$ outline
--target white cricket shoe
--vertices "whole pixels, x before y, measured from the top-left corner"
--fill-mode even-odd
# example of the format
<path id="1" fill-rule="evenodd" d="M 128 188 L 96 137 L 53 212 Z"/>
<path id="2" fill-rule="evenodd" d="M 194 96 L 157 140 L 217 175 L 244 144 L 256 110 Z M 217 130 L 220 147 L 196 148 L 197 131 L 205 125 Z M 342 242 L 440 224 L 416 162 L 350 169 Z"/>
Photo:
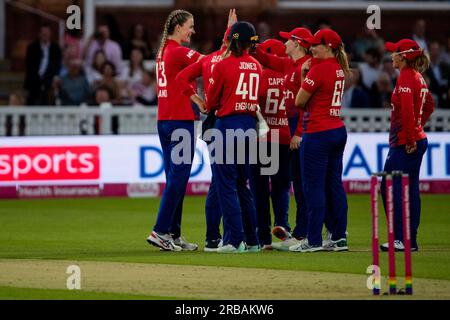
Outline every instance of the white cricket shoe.
<path id="1" fill-rule="evenodd" d="M 237 248 L 230 244 L 222 246 L 217 249 L 217 253 L 242 253 L 246 252 L 246 247 L 244 243 L 245 242 L 241 242 Z"/>
<path id="2" fill-rule="evenodd" d="M 182 251 L 182 247 L 175 244 L 173 239 L 171 235 L 169 234 L 160 234 L 154 231 L 153 231 L 146 240 L 150 244 L 159 248 L 165 251 Z"/>
<path id="3" fill-rule="evenodd" d="M 332 233 L 328 230 L 326 230 L 326 234 L 325 238 L 322 242 L 322 247 L 327 251 L 333 251 L 334 243 L 334 242 L 332 239 Z"/>
<path id="4" fill-rule="evenodd" d="M 187 240 L 182 237 L 181 236 L 175 239 L 174 240 L 175 245 L 176 245 L 182 248 L 183 251 L 194 251 L 198 249 L 198 245 L 194 243 L 190 243 L 186 241 Z"/>
<path id="5" fill-rule="evenodd" d="M 294 252 L 303 252 L 301 253 L 310 252 L 315 252 L 324 251 L 323 247 L 321 246 L 310 246 L 307 239 L 303 239 L 305 240 L 300 241 L 300 243 L 296 245 L 289 247 L 289 251 Z"/>
<path id="6" fill-rule="evenodd" d="M 394 247 L 395 251 L 404 251 L 405 249 L 404 244 L 399 240 L 395 240 L 394 243 Z M 389 247 L 389 244 L 387 243 L 385 243 L 381 245 L 380 246 L 381 251 L 388 251 Z"/>
<path id="7" fill-rule="evenodd" d="M 297 245 L 303 240 L 297 240 L 296 238 L 292 237 L 290 238 L 280 242 L 274 242 L 272 243 L 272 247 L 274 250 L 283 251 L 289 251 L 289 248 L 292 246 Z"/>

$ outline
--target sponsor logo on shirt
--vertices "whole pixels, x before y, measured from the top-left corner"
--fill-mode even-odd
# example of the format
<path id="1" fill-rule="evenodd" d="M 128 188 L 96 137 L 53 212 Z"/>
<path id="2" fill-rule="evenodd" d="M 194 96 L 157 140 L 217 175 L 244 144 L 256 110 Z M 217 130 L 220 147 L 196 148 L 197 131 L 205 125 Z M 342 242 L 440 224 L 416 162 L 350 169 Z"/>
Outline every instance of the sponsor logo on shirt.
<path id="1" fill-rule="evenodd" d="M 284 99 L 293 99 L 294 97 L 294 93 L 292 91 L 288 90 L 284 91 Z"/>
<path id="2" fill-rule="evenodd" d="M 403 87 L 399 86 L 398 92 L 401 93 L 412 93 L 412 90 L 408 87 Z"/>
<path id="3" fill-rule="evenodd" d="M 310 80 L 307 76 L 304 81 L 306 81 L 304 82 L 310 86 L 314 86 L 315 84 L 315 83 L 311 78 Z"/>
<path id="4" fill-rule="evenodd" d="M 190 50 L 187 55 L 187 57 L 191 59 L 195 53 L 195 51 L 194 50 Z"/>
<path id="5" fill-rule="evenodd" d="M 342 69 L 338 69 L 340 70 L 336 70 L 336 76 L 339 78 L 343 78 L 345 77 L 344 73 Z"/>

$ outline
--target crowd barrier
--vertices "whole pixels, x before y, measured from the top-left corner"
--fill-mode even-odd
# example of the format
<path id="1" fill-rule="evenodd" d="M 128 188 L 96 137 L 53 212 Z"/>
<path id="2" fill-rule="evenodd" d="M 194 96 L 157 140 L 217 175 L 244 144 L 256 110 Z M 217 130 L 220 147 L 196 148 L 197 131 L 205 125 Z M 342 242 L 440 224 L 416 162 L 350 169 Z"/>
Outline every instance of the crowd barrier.
<path id="1" fill-rule="evenodd" d="M 0 108 L 0 136 L 84 135 L 102 134 L 100 135 L 117 134 L 152 134 L 157 133 L 157 106 L 152 107 L 132 106 L 116 106 L 104 105 L 100 107 L 81 106 L 63 107 L 6 107 Z M 349 132 L 389 132 L 390 120 L 390 111 L 383 109 L 342 109 L 341 114 Z M 433 132 L 450 132 L 450 110 L 435 110 L 426 127 L 426 131 Z"/>
<path id="2" fill-rule="evenodd" d="M 164 166 L 159 138 L 155 133 L 146 135 L 117 135 L 0 137 L 0 198 L 83 197 L 117 196 L 140 197 L 153 197 L 161 195 L 165 185 Z M 368 193 L 370 189 L 370 173 L 382 171 L 389 147 L 388 142 L 388 133 L 349 133 L 343 160 L 343 181 L 348 193 Z M 420 175 L 422 193 L 450 193 L 450 132 L 440 133 L 428 133 L 429 146 L 423 160 Z M 211 176 L 208 151 L 204 142 L 198 138 L 187 195 L 203 195 L 207 193 Z"/>

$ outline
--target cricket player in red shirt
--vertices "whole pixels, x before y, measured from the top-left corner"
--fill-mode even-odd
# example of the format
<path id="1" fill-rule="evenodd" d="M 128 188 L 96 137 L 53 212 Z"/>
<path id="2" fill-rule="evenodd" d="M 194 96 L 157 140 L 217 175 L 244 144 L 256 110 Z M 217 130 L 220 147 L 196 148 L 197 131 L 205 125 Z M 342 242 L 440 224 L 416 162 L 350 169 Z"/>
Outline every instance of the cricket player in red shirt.
<path id="1" fill-rule="evenodd" d="M 347 137 L 345 125 L 340 117 L 340 111 L 346 75 L 350 73 L 346 55 L 341 38 L 337 33 L 330 29 L 321 29 L 312 37 L 305 40 L 312 45 L 313 60 L 302 67 L 302 86 L 296 97 L 296 105 L 305 109 L 303 121 L 303 136 L 300 148 L 300 160 L 306 203 L 310 215 L 307 238 L 299 244 L 290 247 L 289 251 L 300 252 L 314 252 L 326 250 L 335 251 L 341 251 L 348 250 L 346 234 L 348 208 L 346 195 L 342 181 L 343 155 Z M 322 230 L 325 219 L 326 207 L 330 216 L 329 228 L 332 234 L 332 240 L 324 249 L 322 241 Z"/>
<path id="2" fill-rule="evenodd" d="M 418 251 L 417 232 L 420 221 L 421 204 L 420 200 L 419 179 L 420 168 L 423 156 L 427 149 L 428 143 L 426 135 L 423 128 L 434 110 L 434 102 L 426 83 L 421 74 L 427 70 L 430 64 L 429 58 L 414 40 L 408 39 L 403 39 L 396 43 L 388 42 L 385 45 L 387 51 L 392 52 L 393 66 L 401 71 L 391 98 L 391 124 L 389 142 L 390 147 L 384 168 L 384 172 L 401 171 L 409 175 L 410 220 L 411 242 L 411 251 Z M 394 245 L 396 251 L 404 251 L 403 236 L 401 182 L 395 180 L 400 178 L 394 177 L 394 231 L 395 240 Z M 385 179 L 383 178 L 381 188 L 384 205 L 385 203 Z M 383 251 L 388 251 L 388 244 L 386 243 L 380 246 Z"/>
<path id="3" fill-rule="evenodd" d="M 256 59 L 249 55 L 249 51 L 254 45 L 258 38 L 252 24 L 241 21 L 234 24 L 231 28 L 228 48 L 224 59 L 216 64 L 212 72 L 212 83 L 208 92 L 207 111 L 215 112 L 218 118 L 215 124 L 215 129 L 219 130 L 221 134 L 223 145 L 220 151 L 222 157 L 216 158 L 213 164 L 214 174 L 217 184 L 217 191 L 219 204 L 223 214 L 224 234 L 227 235 L 223 246 L 217 249 L 217 253 L 259 252 L 260 248 L 257 236 L 256 213 L 252 192 L 247 188 L 247 183 L 250 173 L 250 144 L 256 145 L 256 112 L 259 106 L 258 101 L 259 85 L 262 74 L 262 68 Z M 218 153 L 216 149 L 216 157 Z"/>
<path id="4" fill-rule="evenodd" d="M 176 74 L 187 66 L 194 63 L 202 57 L 199 53 L 181 45 L 190 43 L 191 36 L 195 33 L 194 28 L 194 19 L 191 13 L 184 10 L 175 10 L 170 13 L 165 24 L 163 37 L 156 61 L 158 106 L 158 132 L 163 153 L 166 184 L 161 200 L 156 223 L 152 232 L 147 239 L 148 243 L 167 251 L 197 250 L 198 245 L 184 241 L 181 236 L 181 222 L 183 201 L 190 173 L 195 150 L 195 143 L 194 124 L 195 116 L 190 99 L 182 94 L 175 80 Z M 172 149 L 180 143 L 183 144 L 181 159 L 185 158 L 184 151 L 189 150 L 190 161 L 174 161 L 171 156 Z M 190 135 L 189 141 L 182 140 L 172 141 L 172 135 L 177 129 L 182 129 Z"/>
<path id="5" fill-rule="evenodd" d="M 308 45 L 303 40 L 312 36 L 311 32 L 305 28 L 296 28 L 289 32 L 280 32 L 279 35 L 286 40 L 285 45 L 285 52 L 288 57 L 280 57 L 268 54 L 258 47 L 256 51 L 256 57 L 261 64 L 284 75 L 284 86 L 283 90 L 284 98 L 284 104 L 288 119 L 291 136 L 290 147 L 290 173 L 293 184 L 295 200 L 296 200 L 296 225 L 291 235 L 289 226 L 275 226 L 272 232 L 277 237 L 283 241 L 281 242 L 273 243 L 273 248 L 278 250 L 287 251 L 290 247 L 306 237 L 308 224 L 308 219 L 302 187 L 302 181 L 299 162 L 300 160 L 299 148 L 302 131 L 303 111 L 298 109 L 295 105 L 295 98 L 301 86 L 301 81 L 300 77 L 302 65 L 311 58 Z"/>
<path id="6" fill-rule="evenodd" d="M 289 147 L 291 138 L 284 100 L 284 83 L 285 79 L 284 74 L 265 67 L 260 83 L 259 92 L 259 104 L 261 108 L 261 112 L 267 123 L 269 125 L 270 131 L 266 138 L 260 138 L 258 145 L 260 147 L 265 147 L 272 159 L 278 159 L 278 172 L 272 175 L 261 175 L 261 168 L 269 165 L 262 163 L 258 158 L 258 163 L 252 166 L 252 172 L 250 180 L 251 189 L 254 196 L 255 203 L 258 220 L 258 235 L 260 244 L 263 250 L 272 250 L 271 218 L 270 209 L 270 199 L 272 199 L 272 204 L 274 215 L 274 225 L 282 227 L 285 230 L 290 230 L 288 219 L 289 207 L 290 175 L 289 167 L 290 153 Z M 259 50 L 263 50 L 278 57 L 286 57 L 284 42 L 274 39 L 269 39 L 258 46 Z M 276 141 L 272 140 L 272 132 L 277 132 L 278 138 Z M 273 158 L 276 151 L 278 153 L 277 157 Z"/>
<path id="7" fill-rule="evenodd" d="M 202 76 L 205 96 L 205 100 L 208 101 L 208 93 L 210 85 L 212 79 L 211 74 L 215 64 L 223 59 L 223 55 L 227 48 L 228 44 L 228 37 L 231 29 L 231 25 L 235 23 L 237 19 L 234 8 L 229 12 L 228 27 L 224 35 L 222 48 L 206 56 L 202 59 L 184 69 L 177 75 L 176 80 L 180 87 L 181 91 L 195 103 L 203 107 L 205 103 L 197 94 L 192 84 L 198 77 Z M 214 177 L 214 172 L 211 164 L 212 173 L 212 177 L 206 200 L 205 210 L 206 222 L 206 241 L 204 249 L 205 252 L 216 252 L 219 246 L 223 245 L 222 237 L 220 231 L 220 224 L 222 215 L 218 201 L 217 196 L 216 180 Z M 205 120 L 203 124 L 204 129 L 203 135 L 209 127 L 214 127 L 214 123 L 216 119 L 214 112 L 210 112 Z"/>

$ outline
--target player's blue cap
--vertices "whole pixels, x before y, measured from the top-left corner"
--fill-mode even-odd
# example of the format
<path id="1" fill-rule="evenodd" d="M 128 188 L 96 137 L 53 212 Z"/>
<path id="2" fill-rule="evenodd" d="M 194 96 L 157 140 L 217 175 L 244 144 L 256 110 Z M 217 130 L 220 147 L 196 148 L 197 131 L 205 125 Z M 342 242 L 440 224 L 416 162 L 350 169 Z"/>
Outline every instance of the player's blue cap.
<path id="1" fill-rule="evenodd" d="M 246 42 L 257 42 L 259 38 L 256 34 L 256 30 L 252 24 L 246 21 L 239 21 L 232 25 L 231 28 L 228 38 L 228 40 L 234 39 Z"/>

